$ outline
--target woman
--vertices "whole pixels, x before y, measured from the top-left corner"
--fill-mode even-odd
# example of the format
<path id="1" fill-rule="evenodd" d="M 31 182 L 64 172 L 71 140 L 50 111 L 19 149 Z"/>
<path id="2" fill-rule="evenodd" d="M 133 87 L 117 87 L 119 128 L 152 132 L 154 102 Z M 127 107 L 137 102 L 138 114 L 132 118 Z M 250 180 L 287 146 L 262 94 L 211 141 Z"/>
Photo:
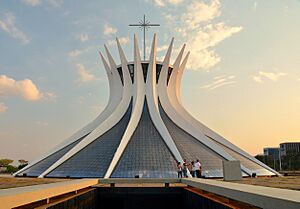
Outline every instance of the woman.
<path id="1" fill-rule="evenodd" d="M 183 164 L 183 170 L 182 168 L 183 174 L 183 175 L 186 179 L 188 176 L 188 172 L 187 174 L 188 170 L 189 162 L 188 164 L 185 158 Z"/>
<path id="2" fill-rule="evenodd" d="M 196 170 L 194 161 L 192 161 L 191 164 L 191 173 L 192 177 L 196 177 Z"/>
<path id="3" fill-rule="evenodd" d="M 177 165 L 178 174 L 178 178 L 182 178 L 182 167 L 180 162 L 178 162 Z"/>

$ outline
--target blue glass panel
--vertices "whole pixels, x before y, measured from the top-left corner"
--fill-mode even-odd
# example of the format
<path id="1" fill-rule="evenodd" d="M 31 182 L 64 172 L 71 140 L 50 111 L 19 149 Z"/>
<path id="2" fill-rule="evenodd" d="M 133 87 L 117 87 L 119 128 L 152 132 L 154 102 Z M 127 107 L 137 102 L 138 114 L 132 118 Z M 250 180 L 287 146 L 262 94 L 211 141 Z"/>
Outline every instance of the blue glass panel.
<path id="1" fill-rule="evenodd" d="M 144 79 L 144 82 L 146 82 L 148 69 L 148 63 L 142 63 L 142 67 Z M 129 63 L 128 68 L 131 78 L 133 84 L 134 82 L 134 64 L 130 64 Z M 161 64 L 156 64 L 156 82 L 157 84 L 159 79 L 160 73 L 162 66 Z M 123 78 L 122 69 L 123 68 L 119 67 L 118 70 L 119 73 L 122 81 L 123 83 Z M 172 72 L 173 68 L 169 67 L 168 72 L 168 77 L 167 81 L 169 81 L 170 76 Z"/>
<path id="2" fill-rule="evenodd" d="M 47 169 L 60 158 L 66 153 L 70 150 L 76 145 L 84 138 L 88 135 L 85 135 L 76 141 L 58 151 L 47 157 L 31 167 L 30 167 L 22 172 L 23 173 L 18 174 L 18 176 L 23 176 L 21 175 L 26 174 L 26 176 L 35 177 L 39 176 L 41 174 Z"/>
<path id="3" fill-rule="evenodd" d="M 104 178 L 105 173 L 108 168 L 116 150 L 119 145 L 121 139 L 127 126 L 131 114 L 132 104 L 130 106 L 125 114 L 121 120 L 111 129 L 98 138 L 83 149 L 70 158 L 47 175 L 46 177 L 70 177 L 79 178 L 88 177 L 92 178 L 97 177 Z"/>
<path id="4" fill-rule="evenodd" d="M 132 82 L 133 84 L 134 82 L 134 65 L 133 64 L 129 64 L 128 67 L 128 68 Z"/>
<path id="5" fill-rule="evenodd" d="M 124 85 L 124 81 L 123 74 L 122 67 L 118 67 L 117 70 L 119 74 L 122 84 L 123 85 Z"/>
<path id="6" fill-rule="evenodd" d="M 237 160 L 239 160 L 242 165 L 256 173 L 258 175 L 274 175 L 274 173 L 270 171 L 269 171 L 258 164 L 252 161 L 240 154 L 224 145 L 218 142 L 212 138 L 208 137 L 208 138 L 212 140 L 220 146 L 228 153 Z"/>
<path id="7" fill-rule="evenodd" d="M 162 118 L 178 149 L 183 158 L 189 162 L 199 160 L 202 165 L 202 174 L 207 177 L 223 177 L 222 166 L 222 160 L 225 160 L 221 156 L 217 154 L 209 148 L 192 136 L 176 125 L 167 115 L 164 111 L 161 105 L 159 104 L 160 113 Z"/>
<path id="8" fill-rule="evenodd" d="M 137 174 L 141 178 L 177 178 L 176 161 L 160 135 L 156 129 L 150 117 L 149 112 L 147 105 L 147 101 L 145 101 L 144 107 L 141 119 L 135 131 L 117 165 L 112 175 L 113 178 L 134 178 Z"/>
<path id="9" fill-rule="evenodd" d="M 149 63 L 142 63 L 143 77 L 144 75 L 144 82 L 146 83 L 147 76 L 148 68 Z"/>

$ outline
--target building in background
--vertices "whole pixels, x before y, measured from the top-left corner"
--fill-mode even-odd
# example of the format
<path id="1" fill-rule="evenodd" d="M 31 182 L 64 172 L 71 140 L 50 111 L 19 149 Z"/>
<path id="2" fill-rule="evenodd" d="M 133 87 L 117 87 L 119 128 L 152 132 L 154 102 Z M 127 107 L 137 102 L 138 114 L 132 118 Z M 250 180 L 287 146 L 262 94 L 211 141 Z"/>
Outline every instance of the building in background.
<path id="1" fill-rule="evenodd" d="M 268 147 L 270 148 L 265 148 L 263 149 L 265 157 L 266 156 L 272 156 L 274 160 L 279 160 L 279 147 L 270 147 L 272 148 Z"/>
<path id="2" fill-rule="evenodd" d="M 263 155 L 258 155 L 254 157 L 258 159 L 260 159 L 259 160 L 272 168 L 276 170 L 294 171 L 300 169 L 300 142 L 287 142 L 283 143 L 280 143 L 279 147 L 271 147 L 263 148 Z"/>
<path id="3" fill-rule="evenodd" d="M 280 146 L 280 154 L 281 156 L 285 156 L 291 154 L 295 154 L 300 153 L 300 142 L 284 142 L 286 143 L 281 143 Z"/>
<path id="4" fill-rule="evenodd" d="M 300 142 L 286 142 L 280 144 L 280 157 L 281 167 L 283 170 L 287 170 L 291 171 L 300 170 Z"/>

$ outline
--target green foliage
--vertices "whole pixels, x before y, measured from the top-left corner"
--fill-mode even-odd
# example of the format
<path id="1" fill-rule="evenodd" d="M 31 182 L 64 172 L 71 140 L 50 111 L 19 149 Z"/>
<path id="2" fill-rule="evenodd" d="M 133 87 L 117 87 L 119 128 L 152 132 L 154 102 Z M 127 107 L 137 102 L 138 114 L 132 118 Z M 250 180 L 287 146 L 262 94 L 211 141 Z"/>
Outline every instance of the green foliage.
<path id="1" fill-rule="evenodd" d="M 0 159 L 0 167 L 6 167 L 12 163 L 14 161 L 10 159 Z"/>
<path id="2" fill-rule="evenodd" d="M 9 173 L 14 173 L 18 171 L 18 168 L 14 166 L 10 165 L 8 165 L 7 168 L 6 172 Z"/>
<path id="3" fill-rule="evenodd" d="M 291 153 L 287 153 L 287 155 L 282 157 L 282 169 L 285 170 L 289 170 L 291 171 L 296 170 L 300 170 L 300 153 L 298 152 L 299 153 L 293 152 L 289 152 Z"/>
<path id="4" fill-rule="evenodd" d="M 280 166 L 279 165 L 279 160 L 274 160 L 273 156 L 258 155 L 256 156 L 255 157 L 255 158 L 262 162 L 273 169 L 278 171 Z"/>
<path id="5" fill-rule="evenodd" d="M 28 165 L 29 164 L 20 164 L 18 167 L 19 171 L 20 170 Z"/>
<path id="6" fill-rule="evenodd" d="M 19 166 L 16 166 L 18 167 L 9 164 L 13 163 L 13 160 L 9 159 L 0 159 L 0 167 L 2 167 L 6 168 L 6 170 L 2 172 L 8 173 L 12 173 L 16 172 L 21 169 L 28 165 L 28 161 L 23 159 L 18 160 L 19 164 Z"/>
<path id="7" fill-rule="evenodd" d="M 286 156 L 282 156 L 281 159 L 281 166 L 282 170 L 289 171 L 291 171 L 300 170 L 300 153 L 294 152 L 288 152 Z M 274 169 L 278 171 L 279 169 L 279 160 L 274 160 L 272 156 L 271 156 L 258 155 L 254 157 L 256 158 L 265 164 Z"/>

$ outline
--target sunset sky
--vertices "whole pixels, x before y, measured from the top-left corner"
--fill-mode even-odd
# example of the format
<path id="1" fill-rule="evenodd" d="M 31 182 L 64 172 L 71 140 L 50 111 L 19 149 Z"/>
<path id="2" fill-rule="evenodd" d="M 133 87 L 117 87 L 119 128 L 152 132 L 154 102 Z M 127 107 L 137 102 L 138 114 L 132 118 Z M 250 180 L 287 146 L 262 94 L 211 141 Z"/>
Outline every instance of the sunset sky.
<path id="1" fill-rule="evenodd" d="M 107 44 L 115 59 L 119 62 L 115 41 L 115 37 L 119 37 L 129 61 L 133 59 L 133 33 L 138 34 L 141 48 L 142 44 L 142 32 L 137 28 L 127 27 L 131 23 L 136 23 L 145 15 L 153 23 L 158 23 L 162 26 L 148 29 L 146 41 L 148 51 L 153 33 L 157 33 L 158 45 L 158 60 L 162 60 L 171 38 L 175 38 L 173 59 L 177 54 L 179 49 L 185 42 L 191 53 L 187 69 L 183 76 L 181 93 L 184 106 L 199 120 L 238 146 L 253 155 L 262 153 L 263 147 L 278 146 L 281 142 L 300 141 L 300 0 L 245 0 L 241 1 L 231 0 L 152 0 L 106 1 L 92 0 L 88 1 L 72 0 L 0 0 L 0 158 L 25 159 L 30 161 L 47 151 L 95 118 L 105 106 L 108 99 L 108 84 L 103 66 L 99 59 L 98 50 L 104 51 L 103 45 Z"/>

